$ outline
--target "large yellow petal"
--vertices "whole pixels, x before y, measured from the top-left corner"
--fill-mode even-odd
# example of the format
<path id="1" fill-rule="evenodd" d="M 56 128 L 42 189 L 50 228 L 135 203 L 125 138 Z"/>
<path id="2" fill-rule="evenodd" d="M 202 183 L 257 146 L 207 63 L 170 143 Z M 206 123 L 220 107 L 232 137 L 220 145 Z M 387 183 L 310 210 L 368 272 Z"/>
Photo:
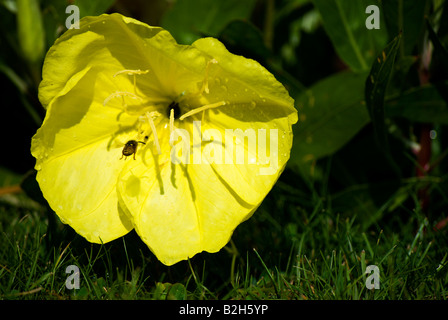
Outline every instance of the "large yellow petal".
<path id="1" fill-rule="evenodd" d="M 195 87 L 196 82 L 202 80 L 205 63 L 205 59 L 199 51 L 189 46 L 178 45 L 168 32 L 158 27 L 151 27 L 134 19 L 125 17 L 119 14 L 104 14 L 98 17 L 85 17 L 80 20 L 80 29 L 69 29 L 57 40 L 47 54 L 43 70 L 43 80 L 40 85 L 39 92 L 39 98 L 45 108 L 55 96 L 65 88 L 69 80 L 79 71 L 93 66 L 101 68 L 111 76 L 122 70 L 150 70 L 143 76 L 138 76 L 137 85 L 141 94 L 151 102 L 164 102 L 169 103 L 184 91 Z"/>
<path id="2" fill-rule="evenodd" d="M 131 216 L 136 231 L 161 262 L 170 265 L 189 258 L 202 251 L 217 252 L 228 242 L 235 228 L 252 214 L 255 206 L 248 204 L 230 189 L 214 171 L 210 165 L 204 164 L 193 165 L 173 164 L 152 156 L 148 156 L 145 162 L 141 161 L 129 162 L 120 179 L 118 187 L 121 202 Z"/>
<path id="3" fill-rule="evenodd" d="M 44 196 L 52 208 L 60 218 L 63 223 L 67 223 L 78 233 L 91 242 L 98 243 L 105 243 L 124 235 L 132 229 L 132 224 L 119 206 L 116 189 L 117 177 L 123 167 L 120 161 L 120 150 L 107 151 L 107 139 L 57 157 L 53 157 L 39 165 L 42 167 L 38 172 L 37 179 Z"/>
<path id="4" fill-rule="evenodd" d="M 294 107 L 294 102 L 282 84 L 276 80 L 274 76 L 256 61 L 237 55 L 231 54 L 220 41 L 213 38 L 204 38 L 196 41 L 191 45 L 203 53 L 211 58 L 215 59 L 217 63 L 213 64 L 209 71 L 210 82 L 209 86 L 210 90 L 208 97 L 211 103 L 218 101 L 228 101 L 230 106 L 219 110 L 241 121 L 269 121 L 276 118 L 288 117 L 291 124 L 296 123 L 298 119 L 297 115 L 297 111 Z"/>
<path id="5" fill-rule="evenodd" d="M 191 155 L 189 164 L 174 164 L 170 156 L 169 141 L 169 128 L 162 126 L 162 120 L 157 125 L 162 152 L 159 156 L 152 151 L 151 146 L 146 146 L 141 149 L 136 161 L 129 161 L 119 178 L 118 187 L 120 202 L 130 217 L 138 234 L 160 261 L 168 265 L 187 259 L 202 251 L 217 252 L 228 242 L 235 228 L 243 221 L 249 218 L 275 183 L 288 158 L 292 140 L 291 136 L 282 136 L 284 146 L 278 149 L 286 154 L 278 156 L 278 166 L 271 170 L 270 164 L 245 163 L 240 165 L 212 162 L 206 149 L 207 142 L 203 142 L 199 159 L 202 163 L 194 163 L 196 157 Z M 209 121 L 219 133 L 224 125 L 249 129 L 252 124 L 256 129 L 266 128 L 267 122 L 263 125 L 256 123 L 244 123 L 220 114 L 220 121 Z M 274 120 L 274 126 L 291 129 L 287 118 Z M 195 127 L 191 124 L 186 124 L 179 129 L 200 130 L 205 134 L 210 127 L 201 128 Z M 250 154 L 249 157 L 259 160 L 258 154 Z M 198 151 L 195 147 L 191 147 L 192 153 Z M 259 174 L 265 169 L 269 174 Z M 193 133 L 189 138 L 193 142 Z M 227 152 L 223 149 L 223 156 Z"/>
<path id="6" fill-rule="evenodd" d="M 257 62 L 228 52 L 222 43 L 212 38 L 206 38 L 195 41 L 192 45 L 215 61 L 209 69 L 209 94 L 205 94 L 204 103 L 215 103 L 223 100 L 226 104 L 216 109 L 206 111 L 207 117 L 199 113 L 195 120 L 206 119 L 202 123 L 202 129 L 215 128 L 221 131 L 223 159 L 214 163 L 213 168 L 226 184 L 245 201 L 253 205 L 258 205 L 270 190 L 283 170 L 289 157 L 292 144 L 292 125 L 297 122 L 297 112 L 294 106 L 294 102 L 282 84 L 277 81 L 274 76 Z M 235 155 L 239 151 L 245 152 L 244 163 L 238 162 Z M 236 136 L 233 141 L 227 141 L 225 136 L 230 137 Z M 226 131 L 230 130 L 234 134 L 226 135 Z M 248 147 L 252 143 L 253 148 Z"/>
<path id="7" fill-rule="evenodd" d="M 117 178 L 125 163 L 120 158 L 123 145 L 130 134 L 126 129 L 137 120 L 124 114 L 120 116 L 120 122 L 116 122 L 122 110 L 103 106 L 103 98 L 113 85 L 112 79 L 99 72 L 94 67 L 78 74 L 79 77 L 71 89 L 56 96 L 50 103 L 44 123 L 32 140 L 31 152 L 36 159 L 37 180 L 45 198 L 63 222 L 68 223 L 79 233 L 92 242 L 107 242 L 123 235 L 132 229 L 132 224 L 119 207 L 116 191 Z"/>
<path id="8" fill-rule="evenodd" d="M 284 169 L 289 158 L 292 145 L 292 135 L 291 124 L 288 117 L 273 119 L 268 122 L 246 122 L 230 117 L 224 113 L 210 115 L 209 123 L 221 132 L 222 142 L 218 147 L 222 146 L 222 153 L 221 162 L 213 158 L 208 162 L 213 162 L 212 166 L 215 171 L 234 193 L 239 195 L 245 202 L 258 206 L 271 189 Z M 208 152 L 203 152 L 203 159 L 208 157 Z"/>

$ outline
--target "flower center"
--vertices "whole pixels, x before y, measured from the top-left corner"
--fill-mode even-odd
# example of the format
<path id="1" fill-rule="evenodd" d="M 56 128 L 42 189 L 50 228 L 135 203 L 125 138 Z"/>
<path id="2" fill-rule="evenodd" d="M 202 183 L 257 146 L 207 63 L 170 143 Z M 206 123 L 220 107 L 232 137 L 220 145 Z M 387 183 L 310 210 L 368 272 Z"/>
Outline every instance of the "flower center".
<path id="1" fill-rule="evenodd" d="M 179 105 L 178 103 L 173 101 L 169 106 L 168 106 L 166 115 L 169 119 L 170 118 L 171 110 L 173 110 L 173 113 L 174 119 L 178 119 L 179 118 L 181 114 L 181 110 Z"/>
<path id="2" fill-rule="evenodd" d="M 114 74 L 114 78 L 119 75 L 131 76 L 133 81 L 133 92 L 125 91 L 116 91 L 109 95 L 103 102 L 104 107 L 111 99 L 118 98 L 122 98 L 122 108 L 125 113 L 138 115 L 139 119 L 137 127 L 138 136 L 144 137 L 145 143 L 152 132 L 153 142 L 158 154 L 161 154 L 161 150 L 154 120 L 163 114 L 162 110 L 160 110 L 160 105 L 147 105 L 142 97 L 137 94 L 136 85 L 136 76 L 148 74 L 149 70 L 133 70 L 125 69 Z M 212 58 L 207 64 L 205 68 L 204 80 L 199 91 L 182 96 L 179 100 L 171 102 L 165 110 L 165 114 L 169 120 L 169 126 L 170 136 L 176 128 L 174 121 L 177 120 L 182 121 L 189 117 L 202 113 L 203 117 L 206 110 L 220 107 L 228 104 L 224 101 L 206 104 L 183 113 L 183 115 L 179 103 L 186 99 L 200 96 L 205 93 L 209 94 L 208 80 L 210 67 L 219 62 Z M 139 107 L 133 105 L 128 106 L 125 100 L 125 97 L 138 101 Z M 161 113 L 155 110 L 162 111 Z"/>

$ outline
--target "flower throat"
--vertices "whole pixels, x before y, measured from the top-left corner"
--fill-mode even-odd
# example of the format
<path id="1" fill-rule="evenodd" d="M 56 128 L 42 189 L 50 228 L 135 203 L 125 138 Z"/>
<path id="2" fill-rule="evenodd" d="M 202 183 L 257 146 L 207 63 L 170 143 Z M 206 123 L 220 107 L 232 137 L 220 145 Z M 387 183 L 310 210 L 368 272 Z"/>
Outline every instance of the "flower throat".
<path id="1" fill-rule="evenodd" d="M 176 120 L 180 117 L 181 113 L 181 111 L 180 107 L 178 103 L 173 101 L 169 106 L 168 106 L 166 115 L 169 119 L 170 118 L 171 110 L 173 110 L 174 118 Z"/>

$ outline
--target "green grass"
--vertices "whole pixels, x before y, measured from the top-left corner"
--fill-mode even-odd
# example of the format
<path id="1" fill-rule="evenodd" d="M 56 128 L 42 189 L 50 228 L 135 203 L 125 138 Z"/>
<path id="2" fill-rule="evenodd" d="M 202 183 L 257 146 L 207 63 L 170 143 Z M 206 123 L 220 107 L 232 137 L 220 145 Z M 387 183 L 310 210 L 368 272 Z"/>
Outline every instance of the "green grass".
<path id="1" fill-rule="evenodd" d="M 415 188 L 406 183 L 407 203 L 403 203 L 403 190 L 396 191 L 368 217 L 363 213 L 375 207 L 370 203 L 363 202 L 359 192 L 363 187 L 359 186 L 346 190 L 346 194 L 330 194 L 326 191 L 292 187 L 291 183 L 282 178 L 265 200 L 253 217 L 237 228 L 231 242 L 217 254 L 204 253 L 170 267 L 160 264 L 134 232 L 105 245 L 90 244 L 67 227 L 61 224 L 51 211 L 32 202 L 23 195 L 15 195 L 16 201 L 7 201 L 0 197 L 0 299 L 301 299 L 448 299 L 448 246 L 446 230 L 435 232 L 419 208 Z M 369 265 L 377 265 L 380 271 L 380 289 L 367 290 L 365 268 Z M 70 264 L 80 268 L 80 289 L 67 290 L 65 283 L 68 275 L 64 272 Z M 339 211 L 337 198 L 351 196 L 354 210 Z"/>

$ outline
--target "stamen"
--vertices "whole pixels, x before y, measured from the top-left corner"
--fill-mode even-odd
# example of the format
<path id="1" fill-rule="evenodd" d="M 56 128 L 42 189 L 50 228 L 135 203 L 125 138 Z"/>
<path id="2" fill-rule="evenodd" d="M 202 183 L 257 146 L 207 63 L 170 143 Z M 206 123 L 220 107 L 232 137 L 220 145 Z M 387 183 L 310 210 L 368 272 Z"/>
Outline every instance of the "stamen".
<path id="1" fill-rule="evenodd" d="M 223 101 L 215 103 L 206 105 L 205 105 L 201 107 L 194 109 L 191 110 L 180 117 L 179 120 L 183 120 L 188 117 L 198 113 L 209 109 L 216 108 L 227 104 Z"/>
<path id="2" fill-rule="evenodd" d="M 116 91 L 108 96 L 103 102 L 103 106 L 104 106 L 112 99 L 118 97 L 122 97 L 127 96 L 136 100 L 143 101 L 143 99 L 135 94 L 130 92 L 124 91 Z"/>
<path id="3" fill-rule="evenodd" d="M 146 114 L 145 114 L 149 124 L 154 137 L 154 144 L 156 147 L 158 155 L 159 154 L 161 154 L 161 150 L 155 125 L 152 117 L 160 115 L 158 112 L 146 112 Z"/>
<path id="4" fill-rule="evenodd" d="M 139 69 L 137 70 L 126 69 L 124 70 L 119 71 L 113 75 L 114 78 L 118 75 L 122 74 L 133 75 L 133 84 L 134 92 L 136 95 L 136 75 L 146 74 L 150 71 L 148 70 L 141 70 Z"/>
<path id="5" fill-rule="evenodd" d="M 202 86 L 199 92 L 199 94 L 201 94 L 205 91 L 208 95 L 209 92 L 208 83 L 208 78 L 210 66 L 211 64 L 215 64 L 219 62 L 218 61 L 214 59 L 211 59 L 207 64 L 204 78 Z"/>
<path id="6" fill-rule="evenodd" d="M 204 79 L 202 83 L 202 85 L 199 91 L 194 93 L 190 93 L 186 94 L 183 92 L 181 96 L 177 101 L 178 103 L 187 99 L 201 95 L 204 92 L 209 93 L 208 80 L 209 72 L 211 64 L 216 64 L 219 62 L 215 59 L 212 59 L 207 62 L 207 65 L 205 71 Z"/>

